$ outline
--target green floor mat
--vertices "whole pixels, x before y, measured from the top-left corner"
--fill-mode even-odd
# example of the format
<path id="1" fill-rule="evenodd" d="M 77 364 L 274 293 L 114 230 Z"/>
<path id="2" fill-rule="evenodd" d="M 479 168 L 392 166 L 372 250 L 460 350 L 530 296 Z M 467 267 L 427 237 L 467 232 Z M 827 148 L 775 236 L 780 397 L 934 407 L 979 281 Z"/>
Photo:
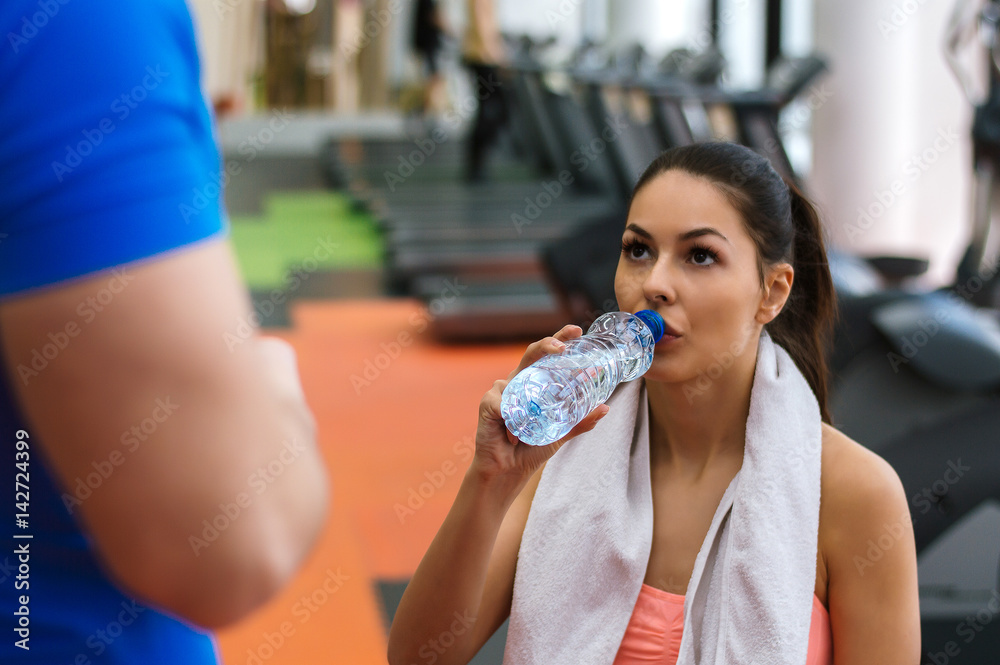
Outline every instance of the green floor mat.
<path id="1" fill-rule="evenodd" d="M 231 235 L 243 277 L 250 288 L 259 290 L 279 288 L 286 284 L 289 274 L 296 271 L 334 270 L 344 268 L 377 268 L 382 264 L 383 246 L 372 217 L 351 210 L 347 197 L 338 194 L 321 191 L 287 191 L 269 196 L 262 217 L 232 216 Z"/>

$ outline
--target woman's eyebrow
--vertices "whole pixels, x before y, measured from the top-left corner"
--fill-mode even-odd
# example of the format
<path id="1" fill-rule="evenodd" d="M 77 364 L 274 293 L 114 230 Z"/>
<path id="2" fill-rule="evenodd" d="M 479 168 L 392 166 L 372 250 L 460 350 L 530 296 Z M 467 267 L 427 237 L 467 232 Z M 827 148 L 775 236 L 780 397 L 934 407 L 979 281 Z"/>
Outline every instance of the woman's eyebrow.
<path id="1" fill-rule="evenodd" d="M 647 231 L 638 225 L 634 223 L 627 224 L 626 230 L 630 230 L 639 235 L 647 239 L 652 240 L 653 236 Z"/>
<path id="2" fill-rule="evenodd" d="M 706 235 L 715 235 L 728 242 L 729 242 L 728 238 L 719 231 L 711 227 L 701 227 L 686 232 L 680 235 L 679 239 L 683 241 Z"/>
<path id="3" fill-rule="evenodd" d="M 685 241 L 706 235 L 715 235 L 721 238 L 727 242 L 729 242 L 728 238 L 718 230 L 711 227 L 699 227 L 680 234 L 679 241 Z M 649 240 L 653 240 L 652 234 L 635 223 L 631 223 L 627 225 L 626 229 L 632 231 L 638 235 Z"/>

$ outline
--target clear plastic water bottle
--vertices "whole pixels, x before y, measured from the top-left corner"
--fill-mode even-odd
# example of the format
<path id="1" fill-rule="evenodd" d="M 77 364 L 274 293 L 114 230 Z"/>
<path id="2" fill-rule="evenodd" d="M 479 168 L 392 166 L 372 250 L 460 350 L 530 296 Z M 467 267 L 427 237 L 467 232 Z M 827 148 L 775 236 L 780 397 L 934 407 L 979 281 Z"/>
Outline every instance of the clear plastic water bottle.
<path id="1" fill-rule="evenodd" d="M 662 317 L 653 310 L 643 310 L 634 314 L 623 312 L 609 312 L 596 319 L 584 336 L 568 341 L 561 352 L 545 356 L 523 370 L 508 383 L 501 397 L 501 413 L 508 429 L 522 441 L 532 445 L 546 445 L 563 437 L 591 411 L 607 400 L 620 382 L 636 379 L 648 370 L 652 362 L 655 344 L 663 336 L 665 325 Z"/>

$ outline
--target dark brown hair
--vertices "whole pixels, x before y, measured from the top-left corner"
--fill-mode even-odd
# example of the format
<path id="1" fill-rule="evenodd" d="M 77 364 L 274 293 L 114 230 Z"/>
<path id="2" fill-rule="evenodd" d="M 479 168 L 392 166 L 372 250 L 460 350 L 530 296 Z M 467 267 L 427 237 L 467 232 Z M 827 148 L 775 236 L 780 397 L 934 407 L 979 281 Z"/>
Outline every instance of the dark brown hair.
<path id="1" fill-rule="evenodd" d="M 758 271 L 762 287 L 766 267 L 781 262 L 791 263 L 795 274 L 792 289 L 781 313 L 765 327 L 773 339 L 787 351 L 814 391 L 824 423 L 831 423 L 827 405 L 827 379 L 826 346 L 836 313 L 835 297 L 818 212 L 794 184 L 783 179 L 765 157 L 742 145 L 718 140 L 673 148 L 662 153 L 643 172 L 633 190 L 632 198 L 655 177 L 667 171 L 676 169 L 707 180 L 717 188 L 741 215 L 749 235 L 757 247 Z"/>

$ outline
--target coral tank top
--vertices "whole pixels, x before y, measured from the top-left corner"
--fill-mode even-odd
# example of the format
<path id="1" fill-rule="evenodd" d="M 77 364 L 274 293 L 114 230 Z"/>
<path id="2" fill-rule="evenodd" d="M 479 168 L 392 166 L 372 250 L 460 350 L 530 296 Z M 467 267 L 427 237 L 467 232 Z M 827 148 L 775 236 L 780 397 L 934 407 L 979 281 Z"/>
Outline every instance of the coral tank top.
<path id="1" fill-rule="evenodd" d="M 613 665 L 641 665 L 649 663 L 664 665 L 674 665 L 678 659 L 684 620 L 684 596 L 668 592 L 643 583 L 638 599 Z M 828 612 L 815 594 L 810 629 L 808 652 L 805 665 L 831 665 L 833 661 L 832 652 L 832 637 Z"/>

